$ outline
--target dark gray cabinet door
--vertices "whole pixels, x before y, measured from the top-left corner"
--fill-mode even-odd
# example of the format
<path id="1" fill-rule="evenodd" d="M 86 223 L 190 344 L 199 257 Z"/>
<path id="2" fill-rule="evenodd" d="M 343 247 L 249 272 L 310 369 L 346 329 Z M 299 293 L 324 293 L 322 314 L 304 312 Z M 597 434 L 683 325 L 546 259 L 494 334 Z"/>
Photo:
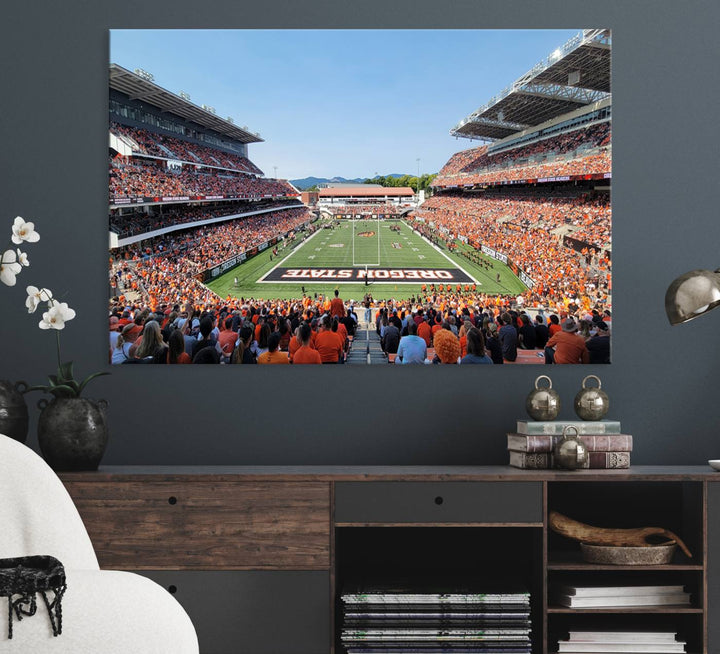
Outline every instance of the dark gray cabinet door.
<path id="1" fill-rule="evenodd" d="M 137 572 L 174 591 L 174 596 L 186 610 L 195 626 L 198 636 L 201 654 L 277 654 L 282 651 L 297 654 L 322 654 L 330 651 L 330 581 L 328 572 L 312 571 L 144 571 Z"/>

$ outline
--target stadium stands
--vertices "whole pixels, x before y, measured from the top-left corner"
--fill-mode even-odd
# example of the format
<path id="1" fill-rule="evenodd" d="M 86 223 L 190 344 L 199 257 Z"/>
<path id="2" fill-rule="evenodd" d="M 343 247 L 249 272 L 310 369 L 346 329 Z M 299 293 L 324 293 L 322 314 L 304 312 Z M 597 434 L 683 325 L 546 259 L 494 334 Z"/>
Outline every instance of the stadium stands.
<path id="1" fill-rule="evenodd" d="M 561 176 L 607 173 L 611 171 L 611 159 L 609 148 L 611 137 L 610 123 L 605 121 L 569 131 L 549 138 L 539 140 L 532 144 L 488 155 L 488 145 L 456 153 L 441 170 L 432 185 L 437 188 L 464 185 L 483 184 Z"/>
<path id="2" fill-rule="evenodd" d="M 110 229 L 121 238 L 140 234 L 168 227 L 186 224 L 190 226 L 195 222 L 225 216 L 230 216 L 254 211 L 267 210 L 277 206 L 286 206 L 295 202 L 289 200 L 280 201 L 234 202 L 170 205 L 160 206 L 159 210 L 153 211 L 157 207 L 152 207 L 149 213 L 142 210 L 137 210 L 126 213 L 121 213 L 117 210 L 112 211 L 110 215 Z M 297 206 L 303 206 L 298 201 Z"/>
<path id="3" fill-rule="evenodd" d="M 153 238 L 147 241 L 115 250 L 111 259 L 110 284 L 113 290 L 131 289 L 140 295 L 143 304 L 153 308 L 160 303 L 173 304 L 191 302 L 198 305 L 214 304 L 220 298 L 198 281 L 197 276 L 205 270 L 223 262 L 231 257 L 298 228 L 310 219 L 310 213 L 302 207 L 232 221 L 215 225 L 185 230 L 181 232 Z"/>
<path id="4" fill-rule="evenodd" d="M 121 124 L 111 120 L 110 127 L 110 133 L 131 139 L 133 154 L 149 155 L 165 159 L 178 160 L 193 164 L 202 164 L 212 167 L 225 168 L 242 173 L 257 175 L 263 175 L 262 171 L 245 157 L 183 140 L 163 134 L 151 132 L 145 129 Z"/>
<path id="5" fill-rule="evenodd" d="M 356 216 L 383 215 L 387 217 L 395 217 L 399 215 L 407 208 L 394 203 L 388 203 L 386 204 L 362 204 L 340 205 L 333 205 L 326 207 L 333 215 Z"/>
<path id="6" fill-rule="evenodd" d="M 131 163 L 124 163 L 119 157 L 110 161 L 109 177 L 110 183 L 110 199 L 111 203 L 120 198 L 145 198 L 162 197 L 166 198 L 196 196 L 246 197 L 244 198 L 297 196 L 297 192 L 287 181 L 259 178 L 231 173 L 212 174 L 212 169 L 200 168 L 196 170 L 186 167 L 174 172 L 162 161 L 133 159 Z"/>

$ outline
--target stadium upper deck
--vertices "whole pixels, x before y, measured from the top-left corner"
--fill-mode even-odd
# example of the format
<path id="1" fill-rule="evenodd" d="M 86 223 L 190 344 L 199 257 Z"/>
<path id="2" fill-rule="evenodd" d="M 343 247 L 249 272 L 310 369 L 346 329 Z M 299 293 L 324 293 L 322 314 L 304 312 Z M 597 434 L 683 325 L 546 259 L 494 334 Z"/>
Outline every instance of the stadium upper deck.
<path id="1" fill-rule="evenodd" d="M 133 73 L 115 64 L 110 64 L 110 135 L 110 210 L 129 206 L 245 199 L 254 201 L 272 198 L 298 198 L 298 191 L 285 181 L 263 178 L 263 172 L 248 159 L 248 144 L 262 142 L 262 138 L 245 127 L 238 128 L 232 120 L 219 118 L 211 107 L 200 107 L 191 102 L 186 94 L 176 95 L 154 84 L 149 73 Z"/>
<path id="2" fill-rule="evenodd" d="M 610 97 L 611 33 L 606 29 L 594 29 L 583 31 L 554 52 L 480 108 L 459 122 L 450 132 L 452 136 L 491 141 L 502 139 L 560 116 Z"/>

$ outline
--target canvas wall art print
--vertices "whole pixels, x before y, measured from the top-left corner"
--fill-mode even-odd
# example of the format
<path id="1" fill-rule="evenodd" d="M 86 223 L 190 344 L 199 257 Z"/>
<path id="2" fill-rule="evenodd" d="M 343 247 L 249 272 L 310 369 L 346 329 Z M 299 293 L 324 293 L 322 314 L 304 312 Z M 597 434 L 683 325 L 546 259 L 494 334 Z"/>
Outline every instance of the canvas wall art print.
<path id="1" fill-rule="evenodd" d="M 319 365 L 420 365 L 609 363 L 612 325 L 611 163 L 612 155 L 611 32 L 605 29 L 569 30 L 112 30 L 109 63 L 109 360 L 114 364 Z"/>

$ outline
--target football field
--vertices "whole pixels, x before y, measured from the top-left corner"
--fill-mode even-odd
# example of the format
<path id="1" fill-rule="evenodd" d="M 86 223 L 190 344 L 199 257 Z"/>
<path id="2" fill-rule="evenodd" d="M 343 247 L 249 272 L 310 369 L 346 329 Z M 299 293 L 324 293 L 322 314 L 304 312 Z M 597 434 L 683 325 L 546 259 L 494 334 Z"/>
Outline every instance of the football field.
<path id="1" fill-rule="evenodd" d="M 300 298 L 302 293 L 327 295 L 338 289 L 344 299 L 360 300 L 369 291 L 375 299 L 392 298 L 408 298 L 420 292 L 423 285 L 476 286 L 478 293 L 518 293 L 526 289 L 522 282 L 502 263 L 486 257 L 487 266 L 477 265 L 458 253 L 436 247 L 401 221 L 373 220 L 342 220 L 321 228 L 303 242 L 282 249 L 271 260 L 271 251 L 267 250 L 209 283 L 208 287 L 223 298 L 227 296 L 259 299 Z"/>

